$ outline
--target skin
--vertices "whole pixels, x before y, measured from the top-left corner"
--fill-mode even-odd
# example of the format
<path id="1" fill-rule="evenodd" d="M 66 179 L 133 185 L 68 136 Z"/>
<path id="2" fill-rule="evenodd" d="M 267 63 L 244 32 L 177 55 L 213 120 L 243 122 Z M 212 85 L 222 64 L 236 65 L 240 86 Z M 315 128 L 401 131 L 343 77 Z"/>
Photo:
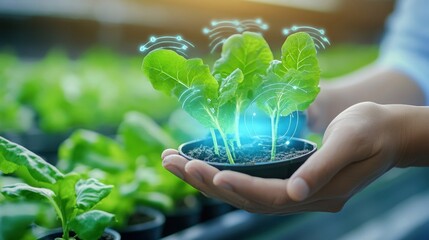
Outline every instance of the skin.
<path id="1" fill-rule="evenodd" d="M 429 107 L 419 107 L 404 104 L 423 104 L 423 94 L 411 79 L 395 70 L 376 68 L 369 68 L 361 72 L 338 81 L 331 85 L 322 86 L 322 91 L 313 106 L 309 109 L 310 125 L 317 130 L 324 130 L 324 125 L 327 125 L 323 141 L 323 146 L 304 163 L 289 179 L 264 179 L 230 171 L 220 171 L 199 160 L 188 161 L 182 157 L 173 149 L 167 149 L 162 154 L 163 166 L 168 170 L 208 196 L 220 199 L 250 212 L 282 215 L 310 211 L 336 212 L 341 210 L 348 199 L 393 167 L 429 166 L 429 150 L 426 145 L 429 140 Z M 389 102 L 402 104 L 394 105 L 384 105 Z M 354 104 L 366 100 L 374 101 Z M 389 86 L 396 83 L 396 87 Z"/>

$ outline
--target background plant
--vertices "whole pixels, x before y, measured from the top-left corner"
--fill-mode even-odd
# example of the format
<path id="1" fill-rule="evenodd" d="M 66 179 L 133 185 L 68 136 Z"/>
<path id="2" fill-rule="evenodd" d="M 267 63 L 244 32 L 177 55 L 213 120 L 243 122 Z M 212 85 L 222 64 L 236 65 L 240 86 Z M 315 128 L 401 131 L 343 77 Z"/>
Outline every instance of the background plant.
<path id="1" fill-rule="evenodd" d="M 90 210 L 111 192 L 112 186 L 102 184 L 98 180 L 93 178 L 85 180 L 81 179 L 77 173 L 64 174 L 54 167 L 46 162 L 38 156 L 21 146 L 0 137 L 0 170 L 4 173 L 13 173 L 19 169 L 28 173 L 25 178 L 29 183 L 18 183 L 1 187 L 1 192 L 6 198 L 15 199 L 26 199 L 35 201 L 46 200 L 50 203 L 55 210 L 63 228 L 63 233 L 62 240 L 75 239 L 70 237 L 70 231 L 75 232 L 79 238 L 84 240 L 97 239 L 101 236 L 105 228 L 115 222 L 115 216 L 109 213 L 97 210 Z"/>
<path id="2" fill-rule="evenodd" d="M 116 128 L 122 119 L 126 112 L 133 110 L 145 113 L 160 122 L 167 120 L 168 114 L 177 107 L 177 103 L 150 88 L 150 83 L 143 81 L 139 67 L 142 60 L 138 57 L 126 57 L 102 48 L 94 48 L 87 51 L 76 59 L 71 58 L 66 52 L 58 49 L 53 49 L 46 54 L 46 56 L 36 61 L 31 59 L 19 59 L 12 53 L 7 53 L 0 54 L 0 115 L 0 132 L 14 132 L 39 131 L 50 133 L 66 132 L 72 129 L 82 127 L 94 129 Z"/>
<path id="3" fill-rule="evenodd" d="M 193 188 L 169 174 L 165 174 L 160 161 L 160 152 L 168 146 L 178 145 L 155 121 L 143 114 L 136 112 L 129 112 L 120 125 L 116 140 L 88 130 L 77 130 L 61 145 L 59 153 L 59 168 L 66 172 L 73 171 L 79 171 L 89 176 L 96 176 L 105 182 L 116 186 L 112 194 L 101 203 L 98 208 L 115 213 L 118 219 L 117 228 L 125 227 L 129 218 L 135 211 L 137 206 L 142 205 L 154 207 L 164 212 L 168 212 L 174 209 L 178 202 L 188 196 L 197 193 Z"/>

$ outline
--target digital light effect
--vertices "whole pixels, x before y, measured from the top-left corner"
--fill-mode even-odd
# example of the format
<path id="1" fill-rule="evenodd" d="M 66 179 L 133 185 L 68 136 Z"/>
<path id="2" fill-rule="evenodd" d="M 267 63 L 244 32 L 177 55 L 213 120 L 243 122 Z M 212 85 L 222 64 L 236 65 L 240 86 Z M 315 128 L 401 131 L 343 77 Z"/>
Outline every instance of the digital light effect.
<path id="1" fill-rule="evenodd" d="M 189 105 L 194 102 L 197 101 L 201 100 L 202 96 L 200 93 L 201 91 L 200 89 L 192 88 L 188 88 L 187 90 L 183 91 L 178 100 L 182 105 L 182 109 L 185 109 L 186 106 Z"/>
<path id="2" fill-rule="evenodd" d="M 298 32 L 305 32 L 309 34 L 312 38 L 317 50 L 326 49 L 327 46 L 330 45 L 330 42 L 326 35 L 326 31 L 324 29 L 320 29 L 310 26 L 297 26 L 295 25 L 289 28 L 283 28 L 282 33 L 283 35 L 287 36 L 293 33 Z"/>
<path id="3" fill-rule="evenodd" d="M 255 19 L 251 19 L 241 20 L 236 19 L 234 20 L 215 20 L 211 21 L 210 27 L 206 27 L 202 29 L 203 34 L 208 36 L 209 40 L 211 41 L 209 44 L 210 52 L 213 53 L 219 48 L 220 48 L 229 36 L 236 34 L 240 34 L 246 31 L 256 32 L 261 34 L 265 31 L 269 29 L 269 25 L 259 18 Z"/>
<path id="4" fill-rule="evenodd" d="M 288 97 L 288 92 L 295 91 L 301 91 L 305 92 L 304 89 L 289 83 L 276 83 L 268 85 L 263 88 L 261 93 L 256 96 L 244 114 L 244 129 L 242 130 L 243 134 L 253 137 L 259 137 L 271 139 L 271 119 L 266 113 L 259 109 L 261 105 L 272 106 L 277 97 Z M 291 139 L 299 136 L 302 129 L 305 124 L 305 118 L 302 117 L 302 113 L 298 111 L 297 106 L 293 105 L 293 112 L 286 116 L 282 115 L 281 114 L 278 129 L 278 138 L 277 145 L 288 145 L 291 143 Z M 260 99 L 264 99 L 261 104 Z M 287 107 L 283 105 L 283 109 Z"/>
<path id="5" fill-rule="evenodd" d="M 167 49 L 172 50 L 183 56 L 187 57 L 187 51 L 191 48 L 195 48 L 194 44 L 184 39 L 181 35 L 176 35 L 178 36 L 152 36 L 148 39 L 150 40 L 144 44 L 140 45 L 139 50 L 139 51 L 143 53 L 147 53 L 153 50 L 158 49 Z"/>

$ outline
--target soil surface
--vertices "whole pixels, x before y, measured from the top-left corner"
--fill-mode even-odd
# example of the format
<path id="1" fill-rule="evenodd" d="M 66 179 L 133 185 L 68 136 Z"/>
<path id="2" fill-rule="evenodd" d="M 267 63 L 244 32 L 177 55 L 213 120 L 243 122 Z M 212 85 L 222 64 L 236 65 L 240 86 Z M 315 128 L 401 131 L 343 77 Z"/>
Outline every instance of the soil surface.
<path id="1" fill-rule="evenodd" d="M 244 142 L 241 147 L 242 148 L 235 147 L 234 155 L 233 156 L 236 164 L 251 165 L 259 163 L 270 162 L 271 154 L 271 142 L 262 141 L 258 140 L 251 140 L 253 141 Z M 212 145 L 202 143 L 198 147 L 194 149 L 190 149 L 189 151 L 184 153 L 192 158 L 214 163 L 229 163 L 226 155 L 225 146 L 219 145 L 219 150 L 220 154 L 219 156 L 214 153 L 214 149 Z M 307 146 L 305 145 L 298 147 L 291 145 L 282 144 L 277 146 L 276 153 L 276 158 L 272 161 L 277 161 L 295 158 L 311 151 L 311 146 Z"/>

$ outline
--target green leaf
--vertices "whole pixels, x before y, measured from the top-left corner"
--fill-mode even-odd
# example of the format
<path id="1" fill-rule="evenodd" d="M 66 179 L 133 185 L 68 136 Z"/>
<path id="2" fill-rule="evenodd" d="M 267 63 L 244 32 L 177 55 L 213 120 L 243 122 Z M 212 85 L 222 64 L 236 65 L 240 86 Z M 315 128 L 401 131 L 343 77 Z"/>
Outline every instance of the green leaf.
<path id="1" fill-rule="evenodd" d="M 228 38 L 223 45 L 221 58 L 215 62 L 214 69 L 214 75 L 220 75 L 223 79 L 230 75 L 234 71 L 238 68 L 242 71 L 244 79 L 243 83 L 248 85 L 248 89 L 254 85 L 253 82 L 254 81 L 264 74 L 270 63 L 273 59 L 273 56 L 269 46 L 261 34 L 249 32 L 246 32 L 240 35 L 234 35 Z"/>
<path id="2" fill-rule="evenodd" d="M 52 190 L 44 188 L 38 188 L 30 186 L 24 183 L 18 183 L 12 185 L 4 186 L 0 191 L 5 197 L 12 199 L 16 199 L 37 200 L 44 200 L 46 199 L 51 200 L 55 197 L 55 193 Z"/>
<path id="3" fill-rule="evenodd" d="M 214 127 L 213 119 L 210 116 L 213 112 L 211 104 L 216 101 L 218 97 L 218 91 L 219 85 L 215 78 L 211 75 L 209 67 L 203 63 L 201 59 L 192 59 L 188 60 L 171 50 L 158 49 L 151 52 L 144 58 L 142 68 L 143 72 L 150 81 L 155 89 L 170 95 L 176 96 L 182 104 L 182 108 L 206 127 Z"/>
<path id="4" fill-rule="evenodd" d="M 135 158 L 141 155 L 147 155 L 155 154 L 159 157 L 163 149 L 167 148 L 176 147 L 177 143 L 151 118 L 142 113 L 136 112 L 130 112 L 126 114 L 124 119 L 120 125 L 118 132 L 120 137 L 124 144 L 127 153 Z"/>
<path id="5" fill-rule="evenodd" d="M 221 82 L 221 85 L 219 91 L 219 106 L 223 105 L 232 99 L 236 97 L 236 93 L 238 86 L 242 81 L 243 83 L 244 76 L 242 72 L 242 71 L 238 68 L 235 70 Z"/>
<path id="6" fill-rule="evenodd" d="M 218 84 L 215 78 L 210 73 L 209 67 L 203 63 L 201 59 L 192 59 L 188 60 L 171 50 L 158 49 L 151 52 L 144 58 L 142 68 L 144 73 L 150 81 L 155 89 L 164 92 L 169 95 L 173 95 L 179 98 L 182 93 L 194 86 L 204 86 L 204 95 L 208 98 L 215 99 L 217 94 Z"/>
<path id="7" fill-rule="evenodd" d="M 258 92 L 257 102 L 258 106 L 270 115 L 276 111 L 281 115 L 287 115 L 296 110 L 305 110 L 314 100 L 319 92 L 319 82 L 320 72 L 316 55 L 316 49 L 313 41 L 309 35 L 305 33 L 297 33 L 289 36 L 283 45 L 282 50 L 282 61 L 275 60 L 271 62 L 270 66 L 267 70 L 263 84 Z"/>
<path id="8" fill-rule="evenodd" d="M 234 129 L 234 119 L 233 115 L 236 109 L 236 104 L 233 102 L 228 102 L 219 107 L 217 116 L 219 123 L 225 133 L 233 133 Z"/>
<path id="9" fill-rule="evenodd" d="M 59 213 L 57 209 L 57 213 L 60 218 L 65 218 L 66 222 L 67 221 L 74 217 L 76 213 L 76 193 L 74 188 L 76 184 L 80 179 L 80 175 L 73 173 L 69 173 L 62 179 L 58 181 L 55 185 L 53 189 L 57 196 L 54 200 L 60 209 Z"/>
<path id="10" fill-rule="evenodd" d="M 0 155 L 0 169 L 3 173 L 7 174 L 14 173 L 19 167 L 20 166 L 12 162 L 6 161 L 3 156 L 4 155 Z"/>
<path id="11" fill-rule="evenodd" d="M 22 167 L 26 168 L 31 175 L 36 181 L 53 184 L 64 176 L 60 171 L 32 152 L 23 147 L 4 138 L 0 137 L 0 171 L 10 173 L 18 169 L 18 167 Z"/>
<path id="12" fill-rule="evenodd" d="M 130 161 L 127 155 L 119 144 L 114 140 L 92 131 L 84 130 L 77 130 L 67 140 L 62 143 L 59 149 L 59 160 L 58 165 L 61 170 L 68 172 L 73 171 L 78 166 L 85 166 L 91 168 L 97 168 L 110 173 L 117 173 L 126 169 L 126 164 Z"/>
<path id="13" fill-rule="evenodd" d="M 79 209 L 86 211 L 92 208 L 108 195 L 109 195 L 113 187 L 112 185 L 104 185 L 96 179 L 92 178 L 90 179 L 77 181 L 75 189 L 77 198 L 76 199 L 76 204 Z"/>
<path id="14" fill-rule="evenodd" d="M 288 70 L 294 69 L 299 72 L 303 73 L 307 76 L 306 81 L 310 82 L 306 84 L 312 84 L 317 86 L 320 76 L 320 71 L 317 56 L 317 52 L 313 41 L 311 37 L 308 33 L 300 32 L 292 34 L 288 37 L 282 47 L 282 60 L 284 67 Z"/>
<path id="15" fill-rule="evenodd" d="M 110 226 L 116 222 L 114 215 L 103 211 L 96 210 L 92 210 L 84 213 L 77 216 L 71 220 L 70 225 L 71 229 L 75 232 L 80 239 L 85 240 L 90 240 L 99 239 L 102 235 L 105 229 Z"/>

